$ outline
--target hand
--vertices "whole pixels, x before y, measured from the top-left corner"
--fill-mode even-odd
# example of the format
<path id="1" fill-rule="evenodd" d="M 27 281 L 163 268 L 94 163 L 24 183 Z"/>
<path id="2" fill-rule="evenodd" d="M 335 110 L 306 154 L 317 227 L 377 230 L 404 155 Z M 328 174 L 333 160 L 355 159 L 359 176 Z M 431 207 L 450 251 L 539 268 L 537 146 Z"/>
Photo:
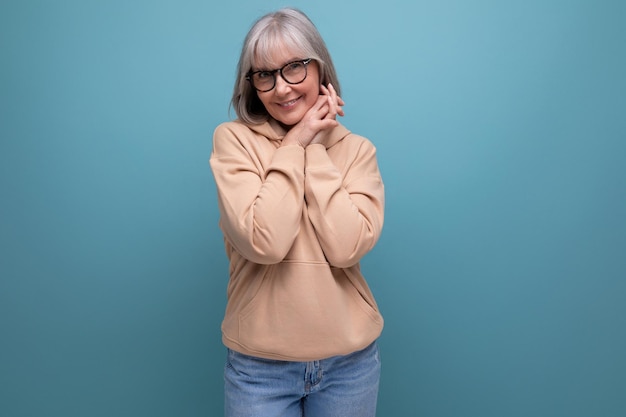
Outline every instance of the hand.
<path id="1" fill-rule="evenodd" d="M 329 108 L 329 112 L 327 116 L 335 119 L 337 115 L 344 116 L 344 113 L 342 107 L 346 104 L 338 95 L 332 84 L 329 83 L 327 87 L 323 85 L 319 86 L 323 96 L 324 95 L 327 96 Z"/>
<path id="2" fill-rule="evenodd" d="M 338 95 L 332 84 L 329 83 L 328 88 L 322 85 L 320 89 L 322 93 L 321 97 L 326 97 L 328 113 L 324 116 L 324 120 L 333 120 L 332 128 L 333 127 L 337 126 L 336 117 L 345 115 L 342 107 L 345 103 Z M 319 131 L 313 138 L 310 143 L 312 144 L 316 143 L 320 143 L 324 144 L 328 137 L 327 135 L 331 128 L 330 126 L 329 128 Z"/>
<path id="3" fill-rule="evenodd" d="M 336 119 L 337 115 L 341 116 L 345 115 L 342 106 L 346 104 L 338 95 L 331 83 L 328 87 L 320 86 L 320 94 L 316 103 L 309 109 L 300 122 L 293 127 L 288 133 L 283 141 L 286 145 L 286 141 L 293 142 L 294 140 L 303 147 L 313 143 L 323 143 L 329 131 L 338 125 Z"/>

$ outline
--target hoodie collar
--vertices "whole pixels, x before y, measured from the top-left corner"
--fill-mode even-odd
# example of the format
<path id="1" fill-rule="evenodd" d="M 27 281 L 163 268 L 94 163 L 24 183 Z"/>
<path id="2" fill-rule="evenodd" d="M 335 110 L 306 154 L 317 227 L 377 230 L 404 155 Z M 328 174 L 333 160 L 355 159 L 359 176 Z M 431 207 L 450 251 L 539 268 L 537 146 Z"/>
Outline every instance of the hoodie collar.
<path id="1" fill-rule="evenodd" d="M 249 125 L 249 128 L 255 132 L 264 136 L 270 140 L 282 141 L 287 132 L 288 131 L 274 119 L 270 119 L 269 121 L 254 125 Z M 326 143 L 326 147 L 329 148 L 333 146 L 347 136 L 351 132 L 341 124 L 329 131 L 329 138 Z"/>

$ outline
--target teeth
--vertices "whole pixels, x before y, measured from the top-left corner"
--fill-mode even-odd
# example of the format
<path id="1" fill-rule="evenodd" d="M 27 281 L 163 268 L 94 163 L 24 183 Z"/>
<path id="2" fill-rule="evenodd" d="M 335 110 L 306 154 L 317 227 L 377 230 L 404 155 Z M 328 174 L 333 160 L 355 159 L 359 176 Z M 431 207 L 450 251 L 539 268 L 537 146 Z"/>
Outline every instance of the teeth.
<path id="1" fill-rule="evenodd" d="M 293 104 L 298 100 L 296 99 L 290 101 L 289 102 L 283 103 L 282 102 L 281 106 L 285 107 L 289 106 Z"/>

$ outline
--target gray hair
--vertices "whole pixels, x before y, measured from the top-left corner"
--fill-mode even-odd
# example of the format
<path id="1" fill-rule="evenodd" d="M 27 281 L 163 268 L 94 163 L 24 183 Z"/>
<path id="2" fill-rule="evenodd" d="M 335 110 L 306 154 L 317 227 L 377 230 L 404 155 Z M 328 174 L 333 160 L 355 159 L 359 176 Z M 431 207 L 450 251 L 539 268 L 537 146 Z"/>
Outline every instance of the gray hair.
<path id="1" fill-rule="evenodd" d="M 271 62 L 272 52 L 278 47 L 285 47 L 301 54 L 301 58 L 312 58 L 319 64 L 320 83 L 324 85 L 332 84 L 340 96 L 340 86 L 332 60 L 325 43 L 312 21 L 300 10 L 292 8 L 284 8 L 277 11 L 264 15 L 255 22 L 245 38 L 237 68 L 237 77 L 235 82 L 231 104 L 240 120 L 248 124 L 259 124 L 268 120 L 269 114 L 258 97 L 256 91 L 246 79 L 246 75 L 254 67 L 270 67 L 278 63 Z"/>

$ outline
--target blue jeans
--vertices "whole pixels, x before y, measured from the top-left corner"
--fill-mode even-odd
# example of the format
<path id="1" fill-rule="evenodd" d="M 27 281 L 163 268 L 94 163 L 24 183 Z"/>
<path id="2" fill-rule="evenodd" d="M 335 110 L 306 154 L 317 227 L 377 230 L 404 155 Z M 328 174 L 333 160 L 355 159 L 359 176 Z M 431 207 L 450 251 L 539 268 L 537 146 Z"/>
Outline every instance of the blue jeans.
<path id="1" fill-rule="evenodd" d="M 227 362 L 225 368 L 225 417 L 375 417 L 380 373 L 380 359 L 377 345 L 375 341 L 362 351 L 312 362 L 293 362 L 264 359 L 245 355 L 229 349 Z"/>

